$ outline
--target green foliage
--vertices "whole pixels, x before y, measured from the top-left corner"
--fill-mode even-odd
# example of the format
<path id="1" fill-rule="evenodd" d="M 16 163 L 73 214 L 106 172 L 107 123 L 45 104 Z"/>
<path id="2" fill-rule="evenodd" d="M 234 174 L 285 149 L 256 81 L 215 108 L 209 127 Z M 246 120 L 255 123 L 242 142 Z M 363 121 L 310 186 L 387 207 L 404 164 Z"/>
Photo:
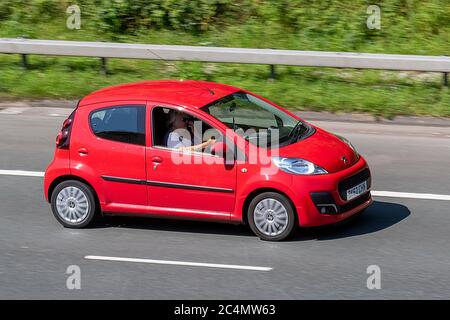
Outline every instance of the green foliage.
<path id="1" fill-rule="evenodd" d="M 18 19 L 23 23 L 32 22 L 37 23 L 44 20 L 51 19 L 60 14 L 61 10 L 64 10 L 63 3 L 59 1 L 49 0 L 35 0 L 31 1 L 27 0 L 16 0 L 12 1 L 8 0 L 3 0 L 0 6 L 0 12 L 2 12 L 4 7 L 6 9 L 6 13 L 3 18 Z"/>
<path id="2" fill-rule="evenodd" d="M 369 0 L 346 0 L 340 1 L 318 0 L 137 0 L 1 0 L 0 5 L 0 35 L 9 33 L 1 29 L 11 30 L 11 34 L 15 36 L 20 31 L 29 37 L 43 37 L 35 29 L 41 25 L 60 25 L 60 36 L 66 38 L 77 38 L 74 34 L 69 34 L 64 28 L 64 22 L 67 16 L 65 9 L 72 4 L 78 4 L 81 8 L 83 32 L 89 32 L 102 40 L 128 41 L 129 37 L 144 35 L 163 30 L 177 32 L 179 39 L 187 34 L 204 38 L 207 42 L 212 41 L 228 46 L 235 42 L 240 46 L 314 50 L 359 51 L 429 54 L 450 54 L 450 0 L 379 0 L 374 2 Z M 381 30 L 372 30 L 366 27 L 367 7 L 373 3 L 381 7 Z"/>
<path id="3" fill-rule="evenodd" d="M 0 21 L 5 20 L 9 18 L 13 11 L 9 3 L 5 2 L 0 2 Z"/>
<path id="4" fill-rule="evenodd" d="M 344 0 L 340 1 L 320 0 L 0 0 L 0 37 L 22 37 L 49 39 L 192 45 L 336 51 L 346 51 L 438 55 L 450 55 L 450 0 Z M 137 61 L 109 59 L 108 64 L 111 73 L 107 76 L 100 75 L 98 58 L 43 57 L 30 56 L 31 70 L 23 71 L 19 65 L 19 56 L 0 54 L 0 98 L 79 97 L 96 89 L 112 84 L 148 79 L 173 78 L 192 78 L 223 82 L 253 90 L 287 107 L 314 110 L 366 112 L 388 116 L 398 114 L 439 115 L 450 116 L 450 91 L 442 86 L 442 74 L 432 74 L 377 71 L 342 70 L 318 68 L 277 67 L 277 78 L 274 82 L 267 81 L 269 67 L 254 65 L 176 63 L 177 69 L 160 61 Z M 78 4 L 81 10 L 82 26 L 80 30 L 70 30 L 66 28 L 67 6 Z M 381 30 L 367 28 L 367 6 L 377 4 L 381 9 Z"/>
<path id="5" fill-rule="evenodd" d="M 90 1 L 80 0 L 76 2 L 82 7 L 83 12 L 91 16 L 96 16 L 94 25 L 104 32 L 113 33 L 135 33 L 142 29 L 149 29 L 153 28 L 160 29 L 165 28 L 175 30 L 183 30 L 193 32 L 200 32 L 210 29 L 213 24 L 219 24 L 231 19 L 235 19 L 250 7 L 240 4 L 236 4 L 231 0 L 118 0 L 100 0 Z"/>

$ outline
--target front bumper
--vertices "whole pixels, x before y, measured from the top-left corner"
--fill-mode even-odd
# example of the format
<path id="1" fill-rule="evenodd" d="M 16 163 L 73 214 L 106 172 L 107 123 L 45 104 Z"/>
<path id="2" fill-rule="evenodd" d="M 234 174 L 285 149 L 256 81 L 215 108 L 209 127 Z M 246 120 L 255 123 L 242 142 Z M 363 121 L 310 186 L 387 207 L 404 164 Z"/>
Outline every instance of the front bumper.
<path id="1" fill-rule="evenodd" d="M 368 207 L 372 202 L 372 198 L 370 193 L 371 181 L 370 171 L 365 160 L 361 157 L 359 161 L 349 168 L 336 173 L 307 177 L 307 179 L 294 179 L 292 188 L 297 192 L 295 203 L 299 219 L 300 226 L 304 227 L 308 227 L 324 225 L 336 223 L 346 219 Z M 347 201 L 345 198 L 345 190 L 358 184 L 364 180 L 368 180 L 368 191 L 354 199 Z"/>
<path id="2" fill-rule="evenodd" d="M 368 191 L 358 197 L 347 202 L 346 204 L 340 205 L 336 202 L 330 193 L 326 192 L 317 192 L 311 193 L 311 198 L 315 205 L 317 209 L 322 215 L 325 214 L 334 215 L 338 214 L 345 213 L 359 207 L 369 200 L 370 200 L 371 196 L 370 191 Z"/>

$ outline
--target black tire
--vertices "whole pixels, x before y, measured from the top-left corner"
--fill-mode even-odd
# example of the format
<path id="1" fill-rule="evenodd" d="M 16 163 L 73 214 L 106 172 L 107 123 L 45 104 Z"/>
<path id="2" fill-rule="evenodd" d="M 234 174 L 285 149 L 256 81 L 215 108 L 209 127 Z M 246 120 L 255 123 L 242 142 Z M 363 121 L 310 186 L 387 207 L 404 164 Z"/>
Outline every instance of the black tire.
<path id="1" fill-rule="evenodd" d="M 56 186 L 52 193 L 51 198 L 51 206 L 53 214 L 55 217 L 64 227 L 77 229 L 87 227 L 93 220 L 96 215 L 98 208 L 97 203 L 95 199 L 94 192 L 91 187 L 79 181 L 75 180 L 68 180 L 62 182 Z M 57 198 L 59 193 L 64 189 L 70 187 L 74 187 L 81 191 L 84 195 L 86 199 L 87 204 L 87 213 L 83 215 L 80 221 L 72 222 L 65 220 L 60 214 L 57 209 Z"/>
<path id="2" fill-rule="evenodd" d="M 249 225 L 251 229 L 260 239 L 270 241 L 281 241 L 287 239 L 292 236 L 296 229 L 296 214 L 294 209 L 289 199 L 282 195 L 278 193 L 274 192 L 265 192 L 260 194 L 253 198 L 249 205 L 247 212 L 247 220 Z M 261 231 L 257 226 L 255 220 L 255 209 L 260 202 L 264 200 L 269 200 L 271 199 L 275 200 L 280 203 L 281 203 L 285 210 L 287 214 L 287 222 L 286 226 L 282 232 L 278 234 L 274 235 L 267 234 Z"/>

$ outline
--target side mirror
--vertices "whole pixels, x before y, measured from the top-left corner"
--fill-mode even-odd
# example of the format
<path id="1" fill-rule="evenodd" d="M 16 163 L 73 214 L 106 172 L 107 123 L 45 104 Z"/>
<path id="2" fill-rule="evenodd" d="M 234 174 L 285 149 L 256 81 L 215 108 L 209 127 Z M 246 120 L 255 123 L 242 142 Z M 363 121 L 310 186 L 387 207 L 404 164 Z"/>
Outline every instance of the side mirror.
<path id="1" fill-rule="evenodd" d="M 217 142 L 211 146 L 211 154 L 224 158 L 227 165 L 233 165 L 235 160 L 234 156 L 234 152 L 228 147 L 226 143 L 222 142 Z"/>
<path id="2" fill-rule="evenodd" d="M 222 142 L 215 142 L 211 147 L 211 153 L 214 155 L 220 156 L 224 156 L 227 152 L 228 149 L 226 143 Z"/>

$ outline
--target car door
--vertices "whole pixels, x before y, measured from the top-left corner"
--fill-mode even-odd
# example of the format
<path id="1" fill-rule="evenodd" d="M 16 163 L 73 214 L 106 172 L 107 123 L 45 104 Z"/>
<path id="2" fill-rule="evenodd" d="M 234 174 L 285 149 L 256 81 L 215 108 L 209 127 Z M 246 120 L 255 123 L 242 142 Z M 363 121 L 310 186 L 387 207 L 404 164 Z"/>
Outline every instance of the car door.
<path id="1" fill-rule="evenodd" d="M 144 101 L 131 101 L 117 103 L 100 103 L 93 106 L 79 108 L 77 118 L 84 123 L 75 124 L 81 130 L 76 130 L 77 136 L 71 142 L 71 167 L 90 174 L 98 181 L 104 201 L 103 205 L 106 211 L 134 211 L 137 207 L 147 208 L 147 192 L 145 184 L 146 174 L 145 166 L 146 122 L 146 106 Z"/>
<path id="2" fill-rule="evenodd" d="M 236 165 L 232 164 L 226 164 L 223 157 L 201 152 L 182 151 L 168 148 L 164 144 L 164 136 L 167 136 L 168 129 L 167 124 L 167 117 L 161 109 L 169 110 L 175 107 L 153 105 L 151 114 L 152 134 L 150 145 L 147 149 L 147 185 L 150 210 L 156 213 L 168 215 L 186 216 L 192 218 L 228 220 L 234 208 L 236 176 Z M 220 134 L 218 130 L 213 128 L 216 134 Z M 204 121 L 201 117 L 195 116 L 199 119 Z M 192 116 L 190 112 L 185 113 Z"/>

